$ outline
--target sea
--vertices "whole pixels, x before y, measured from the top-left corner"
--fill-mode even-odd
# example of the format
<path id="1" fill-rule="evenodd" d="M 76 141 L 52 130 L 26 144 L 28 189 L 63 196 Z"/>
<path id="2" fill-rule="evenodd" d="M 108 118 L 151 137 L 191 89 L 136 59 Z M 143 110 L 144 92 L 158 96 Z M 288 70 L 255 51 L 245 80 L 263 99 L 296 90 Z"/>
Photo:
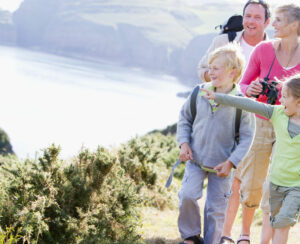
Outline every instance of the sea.
<path id="1" fill-rule="evenodd" d="M 1 69 L 0 90 L 0 126 L 9 136 L 13 149 L 20 159 L 35 158 L 41 155 L 43 150 L 53 144 L 61 146 L 61 158 L 69 158 L 77 155 L 83 147 L 93 151 L 99 146 L 110 148 L 118 146 L 137 136 L 141 136 L 155 129 L 162 129 L 176 122 L 181 108 L 185 100 L 176 94 L 192 89 L 178 81 L 175 77 L 151 72 L 106 62 L 94 62 L 54 55 L 37 51 L 8 46 L 0 46 L 0 65 Z"/>

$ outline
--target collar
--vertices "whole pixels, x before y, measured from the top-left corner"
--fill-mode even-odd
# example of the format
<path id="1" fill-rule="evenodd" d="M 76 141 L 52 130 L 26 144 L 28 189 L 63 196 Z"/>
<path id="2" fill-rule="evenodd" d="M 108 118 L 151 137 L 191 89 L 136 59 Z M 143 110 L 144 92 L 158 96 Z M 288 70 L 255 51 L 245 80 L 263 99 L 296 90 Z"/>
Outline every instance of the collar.
<path id="1" fill-rule="evenodd" d="M 243 31 L 237 32 L 237 35 L 235 39 L 239 44 L 241 42 L 241 38 L 243 38 L 244 29 Z M 264 41 L 269 40 L 269 38 L 266 32 L 264 32 Z"/>
<path id="2" fill-rule="evenodd" d="M 215 88 L 210 82 L 205 84 L 204 83 L 204 88 L 208 90 L 213 91 L 215 90 Z M 237 86 L 235 83 L 234 86 L 232 90 L 228 93 L 226 94 L 231 95 L 236 95 L 237 90 Z M 204 91 L 200 91 L 199 94 L 201 96 L 205 96 L 206 93 Z"/>
<path id="3" fill-rule="evenodd" d="M 212 108 L 212 111 L 215 112 L 217 108 L 218 104 L 213 100 L 209 100 L 209 102 Z M 210 84 L 212 83 L 206 83 L 205 85 L 204 83 L 204 88 L 208 90 L 213 91 L 215 90 L 215 87 Z M 226 94 L 231 95 L 236 95 L 237 91 L 237 86 L 235 83 L 234 86 L 232 90 L 228 93 Z M 204 96 L 207 94 L 203 91 L 200 91 L 199 94 L 199 96 Z"/>

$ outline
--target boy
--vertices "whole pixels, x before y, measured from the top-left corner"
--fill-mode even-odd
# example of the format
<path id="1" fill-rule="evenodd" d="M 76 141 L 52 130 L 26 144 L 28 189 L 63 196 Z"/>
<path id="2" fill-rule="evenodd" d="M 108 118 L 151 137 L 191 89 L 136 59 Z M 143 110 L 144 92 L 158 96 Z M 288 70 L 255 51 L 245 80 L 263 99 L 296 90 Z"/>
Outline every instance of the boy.
<path id="1" fill-rule="evenodd" d="M 179 210 L 178 225 L 181 236 L 187 244 L 194 244 L 203 243 L 203 239 L 200 236 L 201 231 L 199 207 L 197 202 L 202 196 L 204 178 L 208 177 L 207 192 L 207 198 L 204 211 L 204 240 L 205 244 L 214 244 L 220 241 L 227 203 L 230 192 L 231 180 L 228 176 L 232 168 L 236 168 L 238 164 L 246 154 L 251 145 L 255 129 L 254 116 L 247 112 L 243 111 L 241 116 L 239 134 L 240 139 L 237 145 L 234 138 L 235 132 L 235 121 L 236 109 L 229 107 L 215 105 L 214 101 L 205 99 L 205 92 L 200 92 L 197 98 L 196 103 L 197 113 L 193 123 L 190 108 L 190 96 L 183 106 L 181 111 L 177 128 L 177 140 L 180 147 L 180 161 L 188 161 L 186 167 L 181 189 L 179 193 Z M 242 72 L 244 62 L 238 46 L 232 43 L 215 50 L 210 56 L 209 61 L 209 75 L 212 82 L 203 84 L 202 83 L 201 87 L 221 93 L 226 93 L 236 95 L 242 95 L 236 84 Z M 208 168 L 213 168 L 216 172 L 211 172 Z"/>

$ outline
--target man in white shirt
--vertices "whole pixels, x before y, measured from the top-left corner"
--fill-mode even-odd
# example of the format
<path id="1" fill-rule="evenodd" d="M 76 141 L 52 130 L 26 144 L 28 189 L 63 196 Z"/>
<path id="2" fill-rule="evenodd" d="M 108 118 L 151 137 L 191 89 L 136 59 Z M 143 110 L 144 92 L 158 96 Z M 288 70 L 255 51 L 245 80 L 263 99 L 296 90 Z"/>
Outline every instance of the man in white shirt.
<path id="1" fill-rule="evenodd" d="M 263 1 L 253 1 L 249 0 L 246 4 L 244 8 L 243 15 L 243 21 L 244 31 L 238 32 L 234 40 L 241 45 L 243 54 L 245 55 L 246 63 L 247 64 L 249 60 L 251 52 L 257 44 L 264 40 L 268 39 L 265 31 L 270 22 L 270 14 L 268 5 Z M 200 79 L 207 82 L 210 80 L 207 74 L 208 72 L 208 57 L 211 52 L 217 48 L 226 44 L 229 43 L 228 34 L 222 34 L 215 37 L 212 43 L 208 49 L 205 54 L 201 59 L 198 65 L 198 72 Z M 263 12 L 265 16 L 261 16 L 261 12 Z"/>

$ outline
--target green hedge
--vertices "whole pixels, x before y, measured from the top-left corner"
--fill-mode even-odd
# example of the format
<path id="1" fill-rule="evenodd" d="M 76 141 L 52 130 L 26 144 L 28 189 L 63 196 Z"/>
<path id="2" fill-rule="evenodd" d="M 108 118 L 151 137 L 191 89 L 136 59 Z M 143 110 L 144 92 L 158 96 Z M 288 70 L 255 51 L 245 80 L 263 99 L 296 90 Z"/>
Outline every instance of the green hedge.
<path id="1" fill-rule="evenodd" d="M 168 169 L 178 156 L 178 150 L 174 137 L 155 134 L 135 138 L 117 148 L 110 150 L 100 147 L 94 152 L 85 149 L 70 161 L 64 161 L 59 158 L 60 148 L 53 145 L 43 151 L 43 155 L 35 161 L 30 159 L 21 162 L 14 156 L 0 157 L 0 225 L 2 229 L 10 228 L 20 231 L 13 234 L 22 236 L 22 241 L 32 243 L 143 243 L 137 230 L 141 225 L 139 212 L 142 206 L 154 206 L 161 209 L 168 207 L 174 207 L 174 198 L 178 189 L 176 182 L 168 191 L 164 185 L 170 170 Z"/>

